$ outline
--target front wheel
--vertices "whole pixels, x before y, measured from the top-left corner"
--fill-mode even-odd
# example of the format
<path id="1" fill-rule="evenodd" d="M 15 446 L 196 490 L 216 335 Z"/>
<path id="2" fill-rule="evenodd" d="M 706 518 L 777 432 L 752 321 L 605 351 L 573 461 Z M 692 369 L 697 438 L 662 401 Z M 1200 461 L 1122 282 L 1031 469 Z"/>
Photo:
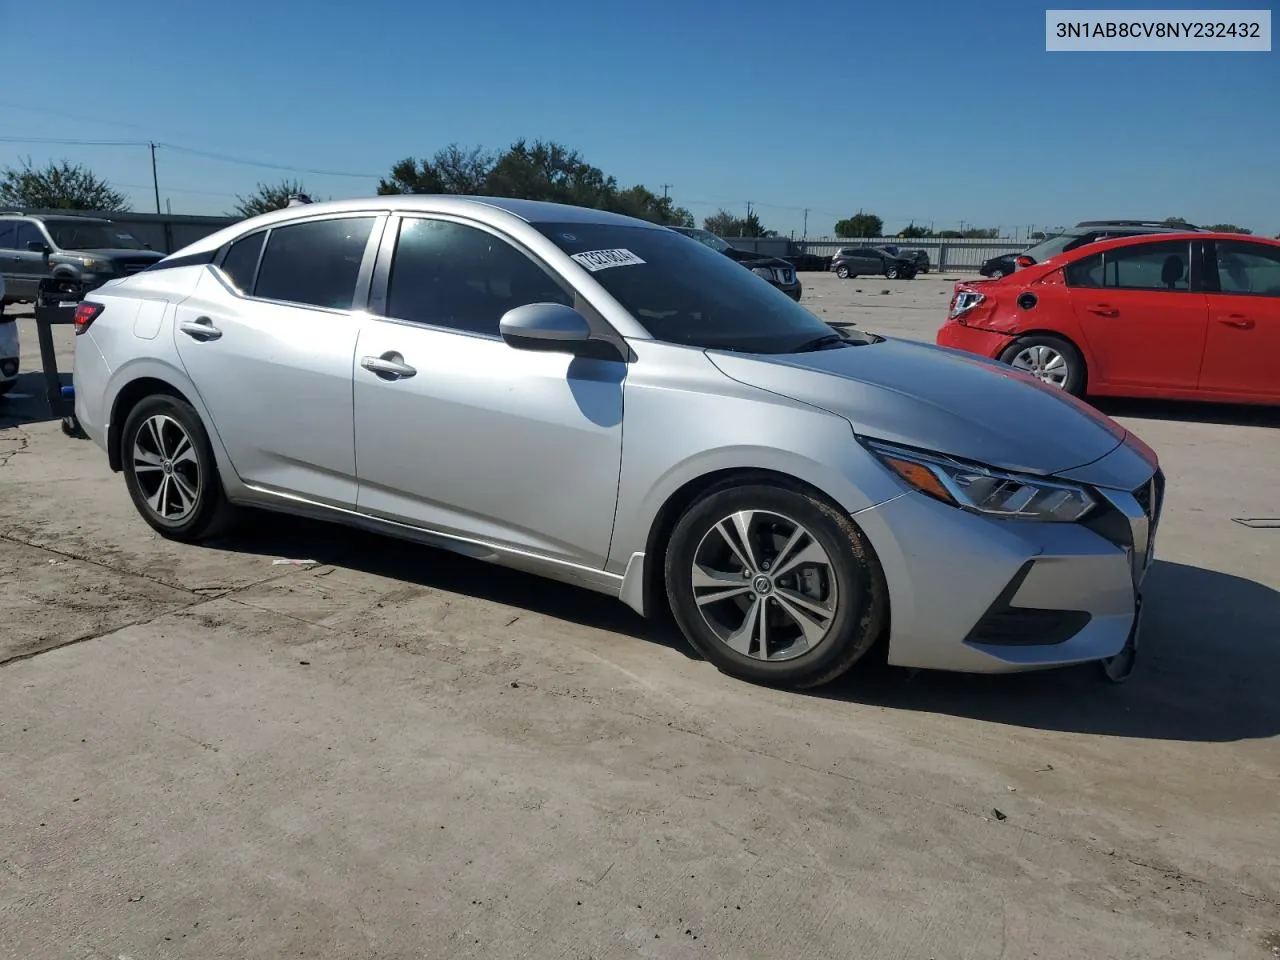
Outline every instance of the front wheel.
<path id="1" fill-rule="evenodd" d="M 899 267 L 893 266 L 886 269 L 885 277 L 889 279 L 897 279 L 900 274 Z"/>
<path id="2" fill-rule="evenodd" d="M 850 272 L 847 266 L 841 265 L 835 271 L 838 278 L 842 279 L 848 279 L 850 275 Z"/>
<path id="3" fill-rule="evenodd" d="M 216 535 L 227 527 L 235 514 L 224 494 L 210 441 L 195 410 L 182 399 L 168 395 L 152 395 L 137 403 L 126 420 L 121 437 L 121 460 L 127 488 L 136 508 L 150 526 L 166 538 L 193 543 Z"/>
<path id="4" fill-rule="evenodd" d="M 1033 335 L 1018 339 L 1003 351 L 999 359 L 1017 369 L 1030 374 L 1045 383 L 1060 388 L 1077 397 L 1083 396 L 1086 382 L 1085 362 L 1078 349 L 1068 341 L 1051 335 Z"/>
<path id="5" fill-rule="evenodd" d="M 992 279 L 999 279 L 1006 275 L 1004 271 L 998 268 L 991 271 L 989 275 Z"/>
<path id="6" fill-rule="evenodd" d="M 880 634 L 888 607 L 887 588 L 873 549 L 849 516 L 824 500 L 779 486 L 755 484 L 718 487 L 687 510 L 674 529 L 665 561 L 665 583 L 673 614 L 690 643 L 723 672 L 750 682 L 794 688 L 814 687 L 835 680 L 866 654 Z"/>

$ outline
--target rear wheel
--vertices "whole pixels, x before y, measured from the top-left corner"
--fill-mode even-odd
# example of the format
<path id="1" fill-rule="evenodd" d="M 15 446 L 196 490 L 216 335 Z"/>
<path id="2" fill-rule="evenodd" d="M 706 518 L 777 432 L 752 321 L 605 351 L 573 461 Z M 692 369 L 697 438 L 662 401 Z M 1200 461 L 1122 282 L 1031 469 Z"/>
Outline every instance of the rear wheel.
<path id="1" fill-rule="evenodd" d="M 1064 339 L 1050 335 L 1031 335 L 1017 340 L 1003 351 L 1000 360 L 1053 386 L 1058 387 L 1075 396 L 1083 396 L 1086 382 L 1086 372 L 1084 359 L 1076 347 Z"/>
<path id="2" fill-rule="evenodd" d="M 888 605 L 885 580 L 869 543 L 848 515 L 823 500 L 776 485 L 732 485 L 712 491 L 690 507 L 674 529 L 665 561 L 665 581 L 672 611 L 688 641 L 723 672 L 749 682 L 799 688 L 823 685 L 844 673 L 872 647 L 882 628 Z"/>
<path id="3" fill-rule="evenodd" d="M 167 538 L 191 543 L 212 537 L 226 530 L 234 516 L 234 509 L 226 499 L 209 439 L 194 409 L 182 399 L 167 395 L 152 395 L 137 403 L 126 420 L 121 437 L 121 459 L 126 485 L 137 510 L 153 528 Z"/>
<path id="4" fill-rule="evenodd" d="M 1001 269 L 997 268 L 997 269 L 992 270 L 989 276 L 994 279 L 999 279 L 1005 276 L 1005 272 Z"/>

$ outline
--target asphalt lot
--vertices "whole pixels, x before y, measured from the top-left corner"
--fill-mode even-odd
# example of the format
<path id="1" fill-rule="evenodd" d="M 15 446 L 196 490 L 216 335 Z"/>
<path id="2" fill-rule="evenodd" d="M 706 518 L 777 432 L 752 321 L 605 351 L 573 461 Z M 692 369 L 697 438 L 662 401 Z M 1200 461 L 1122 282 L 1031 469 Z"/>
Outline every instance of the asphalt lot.
<path id="1" fill-rule="evenodd" d="M 210 547 L 180 547 L 150 533 L 95 446 L 65 438 L 34 396 L 0 403 L 0 957 L 49 959 L 312 957 L 659 958 L 1274 958 L 1280 946 L 1280 532 L 1232 521 L 1279 516 L 1280 411 L 1141 403 L 1105 407 L 1159 451 L 1170 480 L 1138 674 L 1123 688 L 1100 683 L 1093 668 L 1009 677 L 961 677 L 869 667 L 817 696 L 771 691 L 728 679 L 615 601 L 460 558 L 315 523 L 264 518 L 233 540 Z M 806 275 L 806 303 L 826 320 L 851 319 L 882 333 L 932 339 L 952 285 L 932 275 L 908 282 Z M 38 360 L 33 323 L 21 319 L 26 370 Z M 29 374 L 18 391 L 39 395 L 39 381 Z M 58 330 L 68 371 L 70 330 Z"/>

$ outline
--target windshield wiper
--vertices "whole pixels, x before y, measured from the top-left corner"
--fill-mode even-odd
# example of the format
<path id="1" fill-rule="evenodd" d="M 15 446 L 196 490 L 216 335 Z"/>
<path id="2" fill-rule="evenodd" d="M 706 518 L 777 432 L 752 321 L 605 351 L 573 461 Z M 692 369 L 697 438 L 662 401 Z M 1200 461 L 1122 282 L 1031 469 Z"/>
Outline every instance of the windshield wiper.
<path id="1" fill-rule="evenodd" d="M 838 345 L 844 345 L 850 343 L 841 333 L 831 333 L 806 341 L 789 352 L 796 353 L 809 352 L 824 349 Z"/>

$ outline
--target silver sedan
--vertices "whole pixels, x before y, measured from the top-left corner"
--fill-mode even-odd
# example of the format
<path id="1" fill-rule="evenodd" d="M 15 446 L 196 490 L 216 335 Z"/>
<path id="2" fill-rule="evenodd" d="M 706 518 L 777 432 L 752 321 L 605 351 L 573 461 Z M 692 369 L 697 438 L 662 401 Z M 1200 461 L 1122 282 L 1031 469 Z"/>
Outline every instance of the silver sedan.
<path id="1" fill-rule="evenodd" d="M 643 615 L 668 607 L 692 645 L 725 673 L 756 682 L 805 688 L 833 680 L 883 639 L 890 664 L 971 672 L 1013 671 L 1097 661 L 1117 680 L 1131 668 L 1164 480 L 1152 451 L 1123 428 L 1069 396 L 1002 365 L 936 347 L 832 328 L 739 264 L 672 230 L 605 212 L 529 201 L 439 196 L 402 196 L 295 206 L 238 223 L 94 292 L 76 313 L 75 412 L 154 530 L 180 541 L 218 536 L 247 506 L 294 513 L 384 532 L 614 595 Z"/>

